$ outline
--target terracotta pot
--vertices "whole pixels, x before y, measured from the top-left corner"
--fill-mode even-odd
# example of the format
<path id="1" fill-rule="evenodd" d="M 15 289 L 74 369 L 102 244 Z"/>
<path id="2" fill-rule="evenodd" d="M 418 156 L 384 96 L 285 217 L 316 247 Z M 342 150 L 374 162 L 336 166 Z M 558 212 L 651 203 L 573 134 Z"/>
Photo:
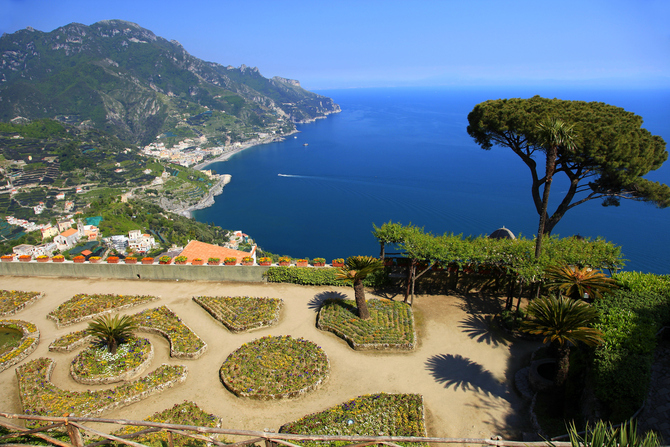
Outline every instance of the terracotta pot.
<path id="1" fill-rule="evenodd" d="M 116 264 L 120 261 L 117 259 L 109 259 L 108 257 L 107 262 L 107 263 L 112 264 Z"/>
<path id="2" fill-rule="evenodd" d="M 89 259 L 89 262 L 92 263 L 99 263 L 100 261 L 100 259 Z"/>
<path id="3" fill-rule="evenodd" d="M 200 259 L 202 260 L 194 260 L 190 263 L 193 265 L 202 265 L 204 264 L 204 260 Z"/>
<path id="4" fill-rule="evenodd" d="M 304 262 L 296 262 L 296 266 L 299 267 L 306 267 L 308 266 L 308 262 L 306 261 L 302 261 Z"/>
<path id="5" fill-rule="evenodd" d="M 166 265 L 170 264 L 172 262 L 170 261 L 159 261 L 159 264 Z"/>
<path id="6" fill-rule="evenodd" d="M 31 261 L 31 258 L 19 258 L 19 261 L 22 262 L 27 262 Z"/>
<path id="7" fill-rule="evenodd" d="M 278 265 L 281 266 L 289 266 L 290 264 L 290 262 L 279 262 Z"/>
<path id="8" fill-rule="evenodd" d="M 52 258 L 52 261 L 55 262 L 61 263 L 65 261 L 65 259 L 63 258 Z"/>
<path id="9" fill-rule="evenodd" d="M 49 260 L 49 258 L 37 258 L 37 260 L 36 258 L 37 262 L 48 262 Z"/>
<path id="10" fill-rule="evenodd" d="M 344 263 L 342 262 L 337 262 L 333 261 L 331 265 L 333 266 L 331 267 L 335 267 L 340 268 L 344 266 Z"/>
<path id="11" fill-rule="evenodd" d="M 85 261 L 85 259 L 73 259 L 73 262 L 76 263 L 84 263 Z"/>
<path id="12" fill-rule="evenodd" d="M 154 259 L 152 258 L 145 258 L 141 260 L 141 261 L 143 265 L 150 265 L 154 263 Z"/>
<path id="13" fill-rule="evenodd" d="M 180 265 L 184 265 L 188 262 L 186 261 L 175 261 L 175 264 Z"/>
<path id="14" fill-rule="evenodd" d="M 208 261 L 208 265 L 220 265 L 220 260 L 219 262 L 213 261 Z"/>
<path id="15" fill-rule="evenodd" d="M 12 257 L 8 257 L 10 258 L 2 258 L 1 261 L 4 262 L 11 262 L 15 259 Z"/>
<path id="16" fill-rule="evenodd" d="M 227 261 L 223 263 L 227 266 L 232 266 L 236 265 L 236 262 Z"/>
<path id="17" fill-rule="evenodd" d="M 271 264 L 271 262 L 262 262 L 258 265 L 265 266 L 270 266 Z"/>
<path id="18" fill-rule="evenodd" d="M 137 259 L 125 259 L 124 262 L 126 264 L 135 264 L 137 263 Z"/>
<path id="19" fill-rule="evenodd" d="M 254 264 L 253 263 L 252 261 L 244 261 L 246 262 L 242 262 L 242 265 L 246 266 L 250 266 Z"/>
<path id="20" fill-rule="evenodd" d="M 321 267 L 325 266 L 325 262 L 320 262 L 318 263 L 313 263 L 313 266 L 317 267 Z"/>

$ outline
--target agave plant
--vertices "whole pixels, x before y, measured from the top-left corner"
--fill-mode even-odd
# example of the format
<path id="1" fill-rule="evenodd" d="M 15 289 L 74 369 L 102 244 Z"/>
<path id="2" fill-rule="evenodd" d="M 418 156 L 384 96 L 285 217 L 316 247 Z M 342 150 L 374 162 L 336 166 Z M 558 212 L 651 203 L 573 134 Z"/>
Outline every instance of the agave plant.
<path id="1" fill-rule="evenodd" d="M 597 311 L 588 304 L 580 300 L 574 300 L 563 296 L 559 298 L 551 297 L 545 297 L 533 300 L 527 307 L 527 312 L 531 319 L 522 322 L 521 330 L 532 334 L 544 336 L 543 343 L 550 343 L 556 352 L 558 368 L 555 380 L 556 385 L 560 386 L 565 382 L 569 368 L 569 360 L 570 346 L 582 342 L 590 346 L 595 346 L 603 342 L 601 332 L 589 326 L 599 317 Z"/>
<path id="2" fill-rule="evenodd" d="M 354 288 L 354 292 L 356 304 L 358 310 L 359 318 L 369 320 L 370 316 L 365 297 L 365 292 L 363 284 L 363 280 L 369 275 L 383 269 L 382 261 L 376 258 L 368 256 L 354 256 L 347 258 L 345 265 L 336 272 L 336 279 L 352 283 Z"/>
<path id="3" fill-rule="evenodd" d="M 87 333 L 99 339 L 98 340 L 103 344 L 107 346 L 108 351 L 112 354 L 116 354 L 118 345 L 122 343 L 130 337 L 137 328 L 137 326 L 130 315 L 121 317 L 117 315 L 113 317 L 109 316 L 98 317 L 88 325 Z"/>
<path id="4" fill-rule="evenodd" d="M 616 281 L 608 277 L 596 269 L 586 268 L 579 268 L 575 266 L 563 265 L 556 265 L 548 267 L 545 271 L 545 275 L 549 289 L 558 291 L 562 295 L 570 297 L 574 299 L 580 299 L 584 297 L 586 292 L 590 298 L 601 298 L 603 294 L 618 287 Z"/>

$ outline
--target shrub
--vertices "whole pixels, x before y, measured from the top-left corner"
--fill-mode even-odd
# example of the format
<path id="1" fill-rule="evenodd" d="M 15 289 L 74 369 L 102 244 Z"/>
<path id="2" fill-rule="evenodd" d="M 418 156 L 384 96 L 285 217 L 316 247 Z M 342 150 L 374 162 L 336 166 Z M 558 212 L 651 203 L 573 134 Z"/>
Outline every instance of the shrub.
<path id="1" fill-rule="evenodd" d="M 233 257 L 228 257 L 224 258 L 224 263 L 227 264 L 236 264 L 237 262 L 237 258 Z"/>
<path id="2" fill-rule="evenodd" d="M 189 259 L 185 256 L 180 255 L 180 256 L 175 257 L 174 260 L 176 263 L 180 263 L 185 262 Z"/>
<path id="3" fill-rule="evenodd" d="M 220 262 L 220 258 L 216 257 L 210 257 L 209 259 L 208 257 L 208 262 L 211 263 L 218 263 Z"/>
<path id="4" fill-rule="evenodd" d="M 242 262 L 246 263 L 250 263 L 253 262 L 253 257 L 249 256 L 245 256 L 244 258 L 243 256 Z"/>
<path id="5" fill-rule="evenodd" d="M 171 262 L 172 258 L 170 256 L 166 255 L 159 257 L 159 262 L 167 263 Z"/>

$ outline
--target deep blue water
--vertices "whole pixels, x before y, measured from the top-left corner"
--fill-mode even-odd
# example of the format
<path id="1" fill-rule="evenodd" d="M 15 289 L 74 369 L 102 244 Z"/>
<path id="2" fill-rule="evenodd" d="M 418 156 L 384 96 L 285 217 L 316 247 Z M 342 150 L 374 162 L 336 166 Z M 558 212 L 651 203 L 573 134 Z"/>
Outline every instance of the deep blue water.
<path id="1" fill-rule="evenodd" d="M 435 234 L 450 232 L 467 235 L 487 234 L 504 225 L 518 235 L 534 236 L 539 219 L 531 201 L 529 169 L 509 149 L 495 147 L 490 151 L 483 150 L 466 134 L 467 115 L 477 103 L 490 99 L 539 95 L 574 100 L 601 101 L 624 108 L 645 117 L 644 127 L 670 142 L 670 91 L 638 91 L 534 89 L 443 89 L 364 89 L 319 91 L 341 105 L 343 112 L 299 127 L 301 132 L 283 142 L 254 147 L 237 154 L 227 161 L 209 165 L 218 172 L 232 174 L 232 180 L 211 208 L 194 212 L 195 219 L 248 233 L 266 251 L 298 257 L 325 257 L 329 262 L 332 258 L 363 254 L 378 255 L 379 247 L 371 232 L 374 226 L 390 221 L 416 224 Z M 554 229 L 554 234 L 594 237 L 601 236 L 622 246 L 627 269 L 664 274 L 670 273 L 670 209 L 658 209 L 652 205 L 624 200 L 621 206 L 605 208 L 597 201 L 590 201 L 569 211 Z M 670 184 L 670 160 L 660 169 L 649 174 L 646 178 Z M 566 186 L 556 176 L 551 197 L 557 199 Z"/>

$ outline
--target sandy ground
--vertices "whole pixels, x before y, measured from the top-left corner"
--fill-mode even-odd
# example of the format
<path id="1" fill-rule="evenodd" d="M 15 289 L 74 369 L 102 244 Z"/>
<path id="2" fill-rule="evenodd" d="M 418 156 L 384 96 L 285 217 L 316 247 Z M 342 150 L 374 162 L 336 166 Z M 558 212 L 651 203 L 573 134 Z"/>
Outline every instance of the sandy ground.
<path id="1" fill-rule="evenodd" d="M 143 333 L 154 345 L 156 355 L 150 370 L 162 363 L 187 365 L 189 370 L 186 382 L 153 397 L 106 414 L 110 418 L 141 419 L 185 400 L 193 401 L 206 411 L 221 417 L 225 428 L 256 430 L 277 430 L 283 424 L 367 393 L 420 393 L 425 401 L 428 436 L 482 438 L 499 435 L 506 439 L 520 439 L 520 432 L 528 429 L 528 409 L 513 387 L 513 375 L 537 344 L 524 341 L 510 341 L 487 330 L 482 315 L 491 312 L 493 301 L 487 298 L 450 296 L 417 296 L 414 307 L 419 344 L 415 351 L 407 353 L 356 352 L 334 334 L 319 331 L 315 326 L 319 302 L 328 296 L 354 297 L 351 288 L 298 286 L 281 284 L 79 279 L 0 277 L 0 289 L 43 291 L 47 296 L 10 318 L 29 321 L 37 325 L 41 332 L 40 345 L 28 359 L 47 357 L 57 361 L 52 380 L 58 387 L 69 390 L 82 390 L 95 387 L 79 385 L 70 378 L 67 367 L 79 350 L 69 353 L 48 352 L 48 344 L 59 336 L 88 327 L 86 322 L 57 330 L 55 323 L 46 319 L 46 314 L 77 293 L 150 294 L 160 296 L 162 300 L 122 312 L 129 314 L 164 304 L 177 313 L 208 345 L 208 351 L 198 360 L 170 359 L 167 341 L 160 337 Z M 330 358 L 331 375 L 320 388 L 296 399 L 276 401 L 255 401 L 237 397 L 226 390 L 219 380 L 218 370 L 228 355 L 242 344 L 265 335 L 288 335 L 309 339 L 322 347 Z M 278 325 L 250 333 L 233 334 L 192 301 L 191 297 L 200 295 L 219 296 L 265 296 L 283 299 L 285 305 Z M 0 373 L 0 411 L 21 413 L 14 366 Z M 368 299 L 376 296 L 368 291 Z"/>

